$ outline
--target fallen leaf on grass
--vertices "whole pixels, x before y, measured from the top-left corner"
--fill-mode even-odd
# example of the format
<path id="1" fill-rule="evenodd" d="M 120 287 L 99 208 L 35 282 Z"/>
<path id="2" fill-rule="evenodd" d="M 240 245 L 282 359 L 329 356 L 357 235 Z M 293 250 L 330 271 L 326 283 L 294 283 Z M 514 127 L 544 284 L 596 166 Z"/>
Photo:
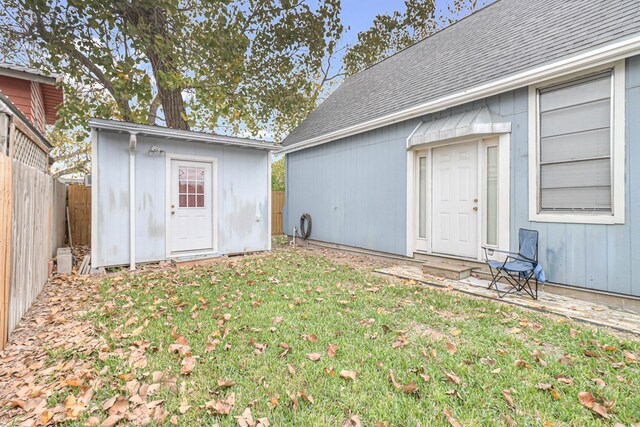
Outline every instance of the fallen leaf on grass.
<path id="1" fill-rule="evenodd" d="M 290 364 L 287 364 L 287 369 L 290 375 L 293 376 L 294 376 L 296 372 L 294 366 Z"/>
<path id="2" fill-rule="evenodd" d="M 221 388 L 226 388 L 234 386 L 236 383 L 235 381 L 227 379 L 219 379 L 217 382 L 218 387 Z"/>
<path id="3" fill-rule="evenodd" d="M 310 342 L 315 343 L 318 341 L 318 338 L 316 334 L 310 334 L 306 335 L 302 338 Z"/>
<path id="4" fill-rule="evenodd" d="M 408 383 L 410 384 L 403 385 L 397 382 L 395 378 L 394 372 L 393 370 L 389 370 L 388 377 L 388 379 L 396 389 L 402 390 L 404 392 L 408 394 L 413 394 L 418 392 L 418 387 L 414 382 Z"/>
<path id="5" fill-rule="evenodd" d="M 352 415 L 342 423 L 342 427 L 362 427 L 362 423 L 360 417 L 357 415 Z"/>
<path id="6" fill-rule="evenodd" d="M 455 329 L 450 330 L 450 334 L 453 336 L 457 336 L 461 334 L 463 332 L 459 329 L 455 328 Z"/>
<path id="7" fill-rule="evenodd" d="M 448 353 L 452 355 L 456 354 L 457 350 L 457 348 L 455 344 L 451 342 L 447 342 L 446 344 L 447 350 Z"/>
<path id="8" fill-rule="evenodd" d="M 588 392 L 580 392 L 578 395 L 579 401 L 582 405 L 590 409 L 595 413 L 600 416 L 606 419 L 610 418 L 607 407 L 597 403 L 595 397 Z"/>
<path id="9" fill-rule="evenodd" d="M 445 409 L 442 411 L 445 416 L 446 416 L 447 420 L 452 427 L 462 427 L 460 423 L 453 417 L 449 410 Z"/>
<path id="10" fill-rule="evenodd" d="M 180 373 L 182 375 L 187 375 L 191 374 L 191 373 L 195 367 L 196 359 L 193 357 L 188 357 L 184 358 L 181 364 L 181 368 Z"/>
<path id="11" fill-rule="evenodd" d="M 606 383 L 600 378 L 595 378 L 591 380 L 600 388 L 600 389 L 605 387 L 606 385 Z"/>
<path id="12" fill-rule="evenodd" d="M 311 404 L 314 404 L 314 400 L 312 396 L 308 394 L 306 394 L 308 393 L 304 390 L 298 392 L 298 395 L 302 400 L 307 402 Z"/>
<path id="13" fill-rule="evenodd" d="M 327 347 L 327 353 L 330 358 L 331 358 L 335 357 L 338 347 L 336 344 L 332 344 Z"/>
<path id="14" fill-rule="evenodd" d="M 309 360 L 314 361 L 314 362 L 319 360 L 320 359 L 322 355 L 319 353 L 309 353 L 311 354 L 307 354 L 306 356 Z"/>
<path id="15" fill-rule="evenodd" d="M 235 394 L 231 393 L 227 398 L 222 400 L 216 401 L 215 399 L 210 401 L 205 404 L 205 409 L 209 411 L 215 415 L 229 415 L 235 403 Z"/>
<path id="16" fill-rule="evenodd" d="M 506 389 L 502 390 L 502 394 L 503 394 L 506 400 L 509 407 L 513 408 L 515 407 L 513 399 L 511 395 L 510 390 Z"/>
<path id="17" fill-rule="evenodd" d="M 454 373 L 452 372 L 445 372 L 445 374 L 447 378 L 450 382 L 458 385 L 462 383 L 462 382 L 461 378 Z"/>
<path id="18" fill-rule="evenodd" d="M 356 371 L 342 370 L 341 370 L 339 374 L 340 376 L 341 377 L 348 380 L 355 380 L 357 373 Z"/>

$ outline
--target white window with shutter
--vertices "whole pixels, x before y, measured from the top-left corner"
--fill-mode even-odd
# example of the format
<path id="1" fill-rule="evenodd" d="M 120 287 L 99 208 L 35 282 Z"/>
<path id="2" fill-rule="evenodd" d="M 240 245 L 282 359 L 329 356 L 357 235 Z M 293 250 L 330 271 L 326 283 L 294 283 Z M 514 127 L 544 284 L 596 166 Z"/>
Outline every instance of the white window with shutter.
<path id="1" fill-rule="evenodd" d="M 530 88 L 530 159 L 529 182 L 530 220 L 535 221 L 585 223 L 624 223 L 624 63 L 616 64 L 567 79 L 557 80 Z"/>

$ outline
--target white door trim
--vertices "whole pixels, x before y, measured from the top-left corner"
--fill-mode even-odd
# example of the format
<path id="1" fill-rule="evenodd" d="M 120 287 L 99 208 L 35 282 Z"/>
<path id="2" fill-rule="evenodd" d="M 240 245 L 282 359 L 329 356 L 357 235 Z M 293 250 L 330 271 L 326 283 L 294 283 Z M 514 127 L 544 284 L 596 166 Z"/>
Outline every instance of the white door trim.
<path id="1" fill-rule="evenodd" d="M 432 187 L 432 149 L 449 145 L 473 142 L 478 142 L 479 157 L 478 183 L 479 187 L 478 218 L 479 223 L 478 228 L 479 237 L 478 242 L 478 260 L 482 261 L 484 256 L 481 246 L 486 246 L 485 201 L 486 163 L 486 147 L 492 145 L 498 145 L 498 242 L 497 249 L 510 250 L 510 187 L 511 174 L 510 165 L 510 150 L 511 136 L 509 132 L 480 138 L 467 138 L 457 141 L 444 141 L 407 149 L 407 257 L 413 257 L 415 252 L 421 252 L 432 255 L 432 241 L 430 233 L 432 232 L 432 203 L 431 199 Z M 416 247 L 416 239 L 418 228 L 418 215 L 417 170 L 416 166 L 418 154 L 427 154 L 427 229 L 428 251 L 418 251 Z"/>
<path id="2" fill-rule="evenodd" d="M 165 244 L 166 258 L 173 258 L 183 256 L 197 256 L 214 255 L 218 253 L 218 158 L 178 154 L 170 153 L 166 153 L 165 172 Z M 203 163 L 209 163 L 212 165 L 211 178 L 212 198 L 213 202 L 212 211 L 212 227 L 213 239 L 212 237 L 213 246 L 212 250 L 187 252 L 183 251 L 177 253 L 171 252 L 171 223 L 170 219 L 171 213 L 171 180 L 172 176 L 171 169 L 171 164 L 173 160 L 193 161 Z"/>

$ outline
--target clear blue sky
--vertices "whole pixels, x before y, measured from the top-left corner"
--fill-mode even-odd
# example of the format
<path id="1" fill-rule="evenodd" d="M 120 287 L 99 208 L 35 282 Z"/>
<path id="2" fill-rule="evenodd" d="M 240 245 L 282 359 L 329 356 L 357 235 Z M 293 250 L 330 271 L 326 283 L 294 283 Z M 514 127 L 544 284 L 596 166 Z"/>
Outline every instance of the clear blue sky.
<path id="1" fill-rule="evenodd" d="M 359 31 L 368 29 L 371 25 L 376 15 L 381 14 L 389 14 L 396 10 L 404 10 L 404 0 L 342 0 L 342 21 L 346 28 L 348 25 L 351 29 L 345 34 L 345 41 L 351 43 L 355 41 Z"/>

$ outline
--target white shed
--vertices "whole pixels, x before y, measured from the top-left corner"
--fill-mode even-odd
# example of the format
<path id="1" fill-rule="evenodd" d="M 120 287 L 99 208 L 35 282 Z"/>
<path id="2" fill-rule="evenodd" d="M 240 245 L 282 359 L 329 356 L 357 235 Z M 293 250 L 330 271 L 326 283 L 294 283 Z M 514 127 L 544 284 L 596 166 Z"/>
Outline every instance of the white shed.
<path id="1" fill-rule="evenodd" d="M 89 122 L 92 130 L 92 211 L 91 252 L 92 268 L 127 265 L 134 269 L 137 263 L 151 262 L 169 259 L 193 259 L 271 249 L 271 151 L 277 147 L 273 144 L 259 141 L 108 120 L 93 119 Z"/>

